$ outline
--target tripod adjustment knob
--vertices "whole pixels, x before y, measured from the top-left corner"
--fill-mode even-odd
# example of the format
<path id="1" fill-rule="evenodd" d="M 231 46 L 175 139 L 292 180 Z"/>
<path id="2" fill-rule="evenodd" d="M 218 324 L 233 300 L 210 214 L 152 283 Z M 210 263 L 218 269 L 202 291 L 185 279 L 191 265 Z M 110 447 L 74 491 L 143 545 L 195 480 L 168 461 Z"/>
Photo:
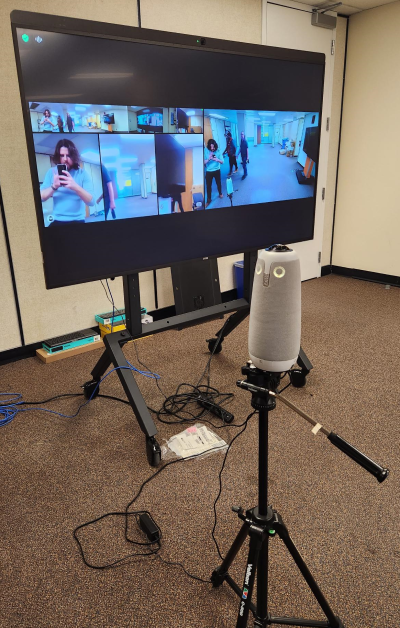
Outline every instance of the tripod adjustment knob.
<path id="1" fill-rule="evenodd" d="M 238 506 L 232 506 L 232 511 L 238 513 L 238 514 L 242 514 L 244 512 L 242 507 Z"/>

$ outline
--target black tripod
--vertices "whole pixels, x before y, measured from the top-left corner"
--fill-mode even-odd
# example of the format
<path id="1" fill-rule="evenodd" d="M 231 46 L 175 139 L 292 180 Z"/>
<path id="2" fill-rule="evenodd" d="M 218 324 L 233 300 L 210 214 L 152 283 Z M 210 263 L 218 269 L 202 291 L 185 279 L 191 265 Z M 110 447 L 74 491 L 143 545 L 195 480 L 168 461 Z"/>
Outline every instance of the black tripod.
<path id="1" fill-rule="evenodd" d="M 233 508 L 244 523 L 221 565 L 213 573 L 211 579 L 214 587 L 220 586 L 225 580 L 241 599 L 238 614 L 236 628 L 246 628 L 250 609 L 255 617 L 254 627 L 263 628 L 272 624 L 295 626 L 305 626 L 323 628 L 344 628 L 342 621 L 336 617 L 292 540 L 280 515 L 268 505 L 268 489 L 267 485 L 268 469 L 268 413 L 276 407 L 276 400 L 266 392 L 252 392 L 252 405 L 259 413 L 259 493 L 258 506 L 244 513 L 242 508 Z M 268 540 L 277 533 L 281 538 L 327 618 L 327 621 L 315 621 L 292 617 L 273 617 L 268 612 Z M 241 370 L 247 377 L 247 381 L 255 387 L 275 391 L 279 384 L 280 374 L 265 372 L 248 365 Z M 243 587 L 242 590 L 227 572 L 248 535 L 250 539 L 249 551 Z M 257 572 L 257 602 L 255 606 L 251 601 L 256 574 Z"/>
<path id="2" fill-rule="evenodd" d="M 259 412 L 259 498 L 257 507 L 244 512 L 242 508 L 232 507 L 244 523 L 221 565 L 212 573 L 211 580 L 215 588 L 220 586 L 225 580 L 241 599 L 238 614 L 236 628 L 246 628 L 250 609 L 255 617 L 254 628 L 264 628 L 270 624 L 320 628 L 344 628 L 344 624 L 333 612 L 292 540 L 280 515 L 268 505 L 268 412 L 276 408 L 276 398 L 295 411 L 313 426 L 313 433 L 321 432 L 327 436 L 328 440 L 375 477 L 380 484 L 388 477 L 388 470 L 379 465 L 338 435 L 328 430 L 281 395 L 276 392 L 280 381 L 280 373 L 272 373 L 259 370 L 249 362 L 246 367 L 242 367 L 242 373 L 247 376 L 247 380 L 238 380 L 237 385 L 252 392 L 252 407 Z M 281 538 L 325 615 L 327 621 L 310 620 L 293 617 L 276 617 L 268 613 L 268 540 L 277 533 Z M 243 587 L 242 590 L 227 572 L 249 534 L 250 540 L 249 552 Z M 257 572 L 257 605 L 250 602 Z"/>

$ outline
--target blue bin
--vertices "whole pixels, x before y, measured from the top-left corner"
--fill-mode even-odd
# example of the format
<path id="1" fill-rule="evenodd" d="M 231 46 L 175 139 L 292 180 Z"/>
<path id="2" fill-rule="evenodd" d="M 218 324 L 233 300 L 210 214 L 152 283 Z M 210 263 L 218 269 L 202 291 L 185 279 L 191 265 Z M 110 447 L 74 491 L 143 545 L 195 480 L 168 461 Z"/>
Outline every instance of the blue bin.
<path id="1" fill-rule="evenodd" d="M 234 265 L 235 279 L 237 291 L 237 298 L 243 298 L 244 294 L 243 288 L 244 280 L 244 261 L 238 261 L 234 263 Z"/>

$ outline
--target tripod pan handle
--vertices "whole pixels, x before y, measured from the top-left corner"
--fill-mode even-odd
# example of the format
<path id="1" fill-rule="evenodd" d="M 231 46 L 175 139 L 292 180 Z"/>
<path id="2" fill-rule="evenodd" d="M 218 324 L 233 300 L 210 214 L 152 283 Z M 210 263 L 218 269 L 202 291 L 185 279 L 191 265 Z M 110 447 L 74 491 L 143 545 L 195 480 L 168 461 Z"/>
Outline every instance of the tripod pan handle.
<path id="1" fill-rule="evenodd" d="M 388 469 L 383 468 L 345 440 L 333 432 L 331 432 L 327 437 L 330 441 L 333 444 L 361 466 L 377 478 L 378 482 L 381 483 L 386 479 L 389 473 Z"/>

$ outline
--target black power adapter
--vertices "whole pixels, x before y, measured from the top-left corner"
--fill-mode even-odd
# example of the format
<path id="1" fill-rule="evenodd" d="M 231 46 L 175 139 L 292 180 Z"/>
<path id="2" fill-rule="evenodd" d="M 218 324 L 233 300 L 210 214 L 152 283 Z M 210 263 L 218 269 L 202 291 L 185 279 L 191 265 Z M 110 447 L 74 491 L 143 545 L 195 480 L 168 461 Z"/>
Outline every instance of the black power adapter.
<path id="1" fill-rule="evenodd" d="M 139 514 L 139 525 L 141 529 L 150 541 L 154 543 L 160 541 L 160 531 L 149 514 L 145 513 Z"/>
<path id="2" fill-rule="evenodd" d="M 197 403 L 219 418 L 226 423 L 231 423 L 234 419 L 234 415 L 229 412 L 221 406 L 213 403 L 201 396 L 197 397 Z"/>

